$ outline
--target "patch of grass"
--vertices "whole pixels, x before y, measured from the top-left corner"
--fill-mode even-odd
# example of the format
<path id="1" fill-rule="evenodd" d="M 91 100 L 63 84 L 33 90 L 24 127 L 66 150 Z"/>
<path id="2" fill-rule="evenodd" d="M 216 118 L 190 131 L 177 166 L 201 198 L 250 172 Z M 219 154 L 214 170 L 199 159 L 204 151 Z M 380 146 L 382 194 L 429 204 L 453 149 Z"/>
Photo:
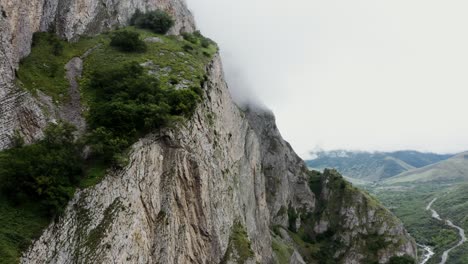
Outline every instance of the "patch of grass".
<path id="1" fill-rule="evenodd" d="M 294 251 L 293 249 L 278 238 L 274 236 L 272 238 L 272 248 L 276 256 L 278 262 L 276 263 L 281 264 L 289 264 L 290 259 L 292 254 Z"/>
<path id="2" fill-rule="evenodd" d="M 311 243 L 307 242 L 302 239 L 301 234 L 290 231 L 288 231 L 289 236 L 291 237 L 296 245 L 299 252 L 304 259 L 307 263 L 317 263 L 319 254 L 320 254 L 321 248 L 321 244 L 319 243 Z M 322 258 L 322 261 L 327 261 L 326 258 Z"/>
<path id="3" fill-rule="evenodd" d="M 102 160 L 89 160 L 85 165 L 84 172 L 85 170 L 84 175 L 85 175 L 81 180 L 79 184 L 80 189 L 81 188 L 86 188 L 91 187 L 97 184 L 103 179 L 106 174 L 108 167 L 108 165 Z"/>
<path id="4" fill-rule="evenodd" d="M 18 263 L 22 251 L 28 247 L 32 240 L 38 238 L 42 230 L 47 226 L 50 221 L 50 217 L 44 214 L 43 210 L 34 203 L 27 203 L 20 206 L 12 204 L 6 197 L 0 195 L 0 263 L 10 264 L 11 263 Z"/>
<path id="5" fill-rule="evenodd" d="M 57 102 L 67 101 L 68 97 L 67 92 L 69 85 L 66 75 L 65 65 L 74 57 L 80 57 L 88 50 L 102 42 L 105 37 L 104 35 L 93 37 L 83 37 L 79 42 L 71 43 L 59 39 L 55 35 L 50 33 L 39 32 L 34 34 L 32 49 L 30 55 L 22 60 L 17 74 L 18 76 L 17 80 L 19 85 L 25 89 L 35 94 L 37 90 L 41 91 L 50 96 Z M 60 53 L 54 51 L 58 42 L 62 49 Z"/>
<path id="6" fill-rule="evenodd" d="M 204 48 L 208 48 L 212 45 L 216 46 L 216 43 L 212 40 L 202 35 L 200 31 L 196 31 L 193 33 L 184 33 L 182 34 L 183 38 L 193 44 L 200 45 Z"/>
<path id="7" fill-rule="evenodd" d="M 206 65 L 210 62 L 212 57 L 217 51 L 217 47 L 213 45 L 208 48 L 203 48 L 196 45 L 190 52 L 186 52 L 183 47 L 191 44 L 187 41 L 180 41 L 176 37 L 159 35 L 147 30 L 139 29 L 132 27 L 124 28 L 125 31 L 136 32 L 144 39 L 155 37 L 159 38 L 163 42 L 147 43 L 147 51 L 142 53 L 123 53 L 116 49 L 108 45 L 109 39 L 104 39 L 105 45 L 100 46 L 85 60 L 84 77 L 82 80 L 82 87 L 85 87 L 95 69 L 103 70 L 113 68 L 119 65 L 124 65 L 133 62 L 144 64 L 149 73 L 157 77 L 162 88 L 170 88 L 182 84 L 186 87 L 199 87 L 204 80 L 205 70 Z M 92 91 L 85 90 L 85 98 L 92 96 Z M 207 58 L 202 52 L 207 52 L 211 55 Z"/>
<path id="8" fill-rule="evenodd" d="M 180 40 L 175 36 L 166 36 L 154 33 L 150 30 L 140 29 L 133 27 L 127 27 L 114 32 L 126 31 L 140 34 L 141 39 L 156 37 L 162 40 L 161 42 L 146 42 L 147 48 L 146 52 L 131 54 L 120 51 L 116 48 L 110 46 L 112 34 L 103 34 L 92 37 L 82 37 L 79 41 L 70 43 L 59 39 L 53 34 L 42 32 L 35 33 L 33 45 L 30 55 L 21 61 L 17 79 L 19 86 L 35 94 L 38 90 L 52 97 L 56 103 L 64 102 L 69 98 L 67 93 L 69 85 L 66 76 L 65 66 L 72 58 L 83 56 L 88 50 L 95 49 L 84 61 L 83 77 L 80 82 L 85 83 L 89 81 L 89 77 L 95 69 L 104 69 L 135 61 L 139 63 L 150 62 L 152 71 L 159 79 L 163 87 L 172 87 L 175 79 L 180 84 L 183 80 L 186 87 L 199 86 L 204 80 L 206 66 L 218 49 L 217 45 L 213 42 L 208 45 L 194 44 L 188 41 Z M 54 55 L 54 44 L 59 42 L 63 49 L 58 55 Z M 83 98 L 85 103 L 93 96 L 91 91 L 81 91 L 85 93 Z M 188 44 L 192 49 L 188 52 L 183 48 Z"/>
<path id="9" fill-rule="evenodd" d="M 228 263 L 229 260 L 233 261 L 236 263 L 244 263 L 250 258 L 254 257 L 254 253 L 251 247 L 251 243 L 248 237 L 248 235 L 244 227 L 239 223 L 235 223 L 232 228 L 230 237 L 229 241 L 229 245 L 221 263 Z"/>
<path id="10" fill-rule="evenodd" d="M 117 198 L 104 212 L 103 218 L 99 224 L 93 229 L 84 237 L 80 240 L 83 244 L 81 246 L 85 247 L 86 256 L 82 256 L 86 262 L 91 263 L 102 262 L 103 260 L 99 258 L 99 254 L 97 254 L 97 250 L 101 244 L 104 237 L 106 233 L 109 229 L 116 215 L 120 212 L 121 208 L 121 203 Z"/>

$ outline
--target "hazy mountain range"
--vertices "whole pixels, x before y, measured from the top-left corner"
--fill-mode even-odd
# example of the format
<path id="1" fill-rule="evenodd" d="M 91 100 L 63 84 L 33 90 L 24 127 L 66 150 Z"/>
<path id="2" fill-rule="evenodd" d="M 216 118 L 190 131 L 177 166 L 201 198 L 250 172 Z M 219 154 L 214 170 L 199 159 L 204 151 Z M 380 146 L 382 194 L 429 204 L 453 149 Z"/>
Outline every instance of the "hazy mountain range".
<path id="1" fill-rule="evenodd" d="M 406 172 L 445 160 L 453 156 L 452 154 L 446 154 L 426 153 L 415 151 L 375 152 L 348 151 L 344 150 L 334 150 L 332 151 L 320 151 L 312 153 L 315 158 L 306 161 L 307 165 L 311 168 L 319 170 L 326 168 L 333 168 L 338 170 L 345 176 L 356 179 L 370 181 L 377 181 L 389 178 L 400 174 Z"/>

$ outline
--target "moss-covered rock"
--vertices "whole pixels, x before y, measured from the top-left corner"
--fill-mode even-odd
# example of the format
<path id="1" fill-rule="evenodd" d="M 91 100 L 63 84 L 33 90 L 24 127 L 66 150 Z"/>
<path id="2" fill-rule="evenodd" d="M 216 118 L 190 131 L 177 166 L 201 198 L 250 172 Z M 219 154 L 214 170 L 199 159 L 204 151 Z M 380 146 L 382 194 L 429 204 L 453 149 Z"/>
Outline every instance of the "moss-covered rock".
<path id="1" fill-rule="evenodd" d="M 235 223 L 232 228 L 231 233 L 229 240 L 229 244 L 224 257 L 221 262 L 222 264 L 233 263 L 237 263 L 242 264 L 252 262 L 254 257 L 254 253 L 252 249 L 250 241 L 244 226 L 239 223 Z"/>

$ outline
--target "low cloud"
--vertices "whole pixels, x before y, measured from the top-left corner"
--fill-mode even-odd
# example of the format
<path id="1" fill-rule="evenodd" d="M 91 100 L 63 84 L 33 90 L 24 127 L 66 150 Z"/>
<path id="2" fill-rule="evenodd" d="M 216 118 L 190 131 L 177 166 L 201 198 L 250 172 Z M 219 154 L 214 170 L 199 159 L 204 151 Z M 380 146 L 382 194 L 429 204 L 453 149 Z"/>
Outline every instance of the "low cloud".
<path id="1" fill-rule="evenodd" d="M 468 149 L 468 119 L 465 106 L 468 95 L 468 48 L 468 35 L 463 33 L 468 22 L 468 2 L 459 0 L 444 2 L 432 0 L 403 1 L 343 0 L 320 1 L 316 0 L 293 0 L 288 2 L 276 0 L 188 0 L 189 6 L 194 12 L 201 31 L 219 43 L 228 81 L 233 95 L 239 102 L 252 100 L 263 103 L 275 112 L 279 129 L 300 155 L 305 155 L 317 145 L 325 149 L 391 150 L 404 149 L 439 152 L 456 152 Z"/>

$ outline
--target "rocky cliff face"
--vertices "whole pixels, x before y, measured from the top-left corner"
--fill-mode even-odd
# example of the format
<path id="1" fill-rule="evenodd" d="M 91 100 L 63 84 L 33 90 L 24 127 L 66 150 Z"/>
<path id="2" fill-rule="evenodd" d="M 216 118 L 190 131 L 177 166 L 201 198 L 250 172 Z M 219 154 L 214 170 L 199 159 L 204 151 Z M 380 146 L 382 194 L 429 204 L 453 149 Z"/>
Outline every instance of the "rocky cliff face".
<path id="1" fill-rule="evenodd" d="M 144 138 L 134 146 L 128 167 L 123 170 L 112 172 L 104 181 L 93 188 L 80 191 L 68 207 L 65 217 L 53 224 L 25 255 L 24 263 L 61 262 L 89 262 L 100 263 L 113 261 L 135 263 L 219 263 L 223 258 L 228 246 L 232 228 L 236 223 L 245 228 L 252 242 L 252 250 L 258 254 L 251 259 L 265 263 L 272 261 L 269 231 L 269 211 L 267 206 L 265 181 L 263 176 L 259 141 L 244 115 L 231 100 L 223 79 L 219 58 L 215 58 L 209 70 L 210 79 L 205 87 L 206 99 L 190 122 L 182 127 L 164 131 Z"/>
<path id="2" fill-rule="evenodd" d="M 44 114 L 42 110 L 47 104 L 33 98 L 16 87 L 15 82 L 15 72 L 18 67 L 20 60 L 29 54 L 31 46 L 33 33 L 39 31 L 54 31 L 63 38 L 72 41 L 83 35 L 92 35 L 120 25 L 125 25 L 133 13 L 138 9 L 142 11 L 158 9 L 162 9 L 170 13 L 175 18 L 176 22 L 170 33 L 177 34 L 182 31 L 191 32 L 196 28 L 193 17 L 186 7 L 184 0 L 148 0 L 116 1 L 108 0 L 103 1 L 91 0 L 34 0 L 30 1 L 20 0 L 0 0 L 0 103 L 0 108 L 0 150 L 9 146 L 11 136 L 15 130 L 20 131 L 28 143 L 42 136 L 42 130 L 47 122 L 54 118 Z"/>
<path id="3" fill-rule="evenodd" d="M 309 188 L 307 171 L 303 163 L 281 137 L 276 127 L 271 113 L 258 110 L 241 110 L 232 101 L 223 77 L 220 60 L 217 56 L 208 69 L 209 79 L 204 87 L 205 99 L 192 119 L 185 125 L 148 136 L 133 146 L 129 165 L 125 169 L 111 172 L 101 183 L 92 188 L 79 191 L 68 207 L 64 216 L 52 224 L 24 255 L 22 263 L 251 263 L 275 263 L 278 259 L 272 251 L 272 226 L 280 226 L 285 230 L 289 229 L 290 216 L 282 211 L 287 208 L 308 216 L 317 211 L 316 195 Z M 390 243 L 388 256 L 408 254 L 415 256 L 414 243 L 402 228 L 384 228 L 389 237 L 399 239 Z M 354 223 L 348 234 L 342 234 L 352 241 L 361 229 L 378 228 L 371 219 L 356 219 L 348 207 L 338 208 L 332 207 L 328 210 L 342 209 L 341 221 Z M 345 263 L 360 263 L 367 254 L 365 250 L 359 248 L 352 254 L 346 255 Z M 401 223 L 389 213 L 386 219 L 380 219 L 384 225 L 401 227 Z M 303 263 L 303 259 L 297 250 L 287 257 L 296 263 Z M 369 201 L 363 196 L 353 202 L 352 206 L 366 210 L 361 206 Z M 248 240 L 248 244 L 241 246 L 231 241 Z M 393 247 L 393 243 L 404 243 L 403 247 Z M 240 228 L 245 230 L 245 234 L 235 231 Z M 382 263 L 389 259 L 383 256 Z M 348 244 L 342 250 L 347 251 Z"/>
<path id="4" fill-rule="evenodd" d="M 203 85 L 204 98 L 193 117 L 186 123 L 147 136 L 132 146 L 129 165 L 122 169 L 109 171 L 102 182 L 93 187 L 78 191 L 62 216 L 51 224 L 23 255 L 22 263 L 296 263 L 315 262 L 318 256 L 308 256 L 302 232 L 313 239 L 332 230 L 336 231 L 327 241 L 339 241 L 334 256 L 326 256 L 340 263 L 364 263 L 369 256 L 376 257 L 380 263 L 385 263 L 390 256 L 415 255 L 414 243 L 396 218 L 389 213 L 376 215 L 383 209 L 380 205 L 369 207 L 370 198 L 357 191 L 347 203 L 333 202 L 342 198 L 340 189 L 330 185 L 324 176 L 318 188 L 311 186 L 311 176 L 303 162 L 282 138 L 269 111 L 257 109 L 240 110 L 232 100 L 225 82 L 219 57 L 215 57 L 207 69 L 207 80 Z M 39 96 L 35 98 L 14 85 L 14 75 L 19 59 L 29 53 L 32 32 L 53 29 L 62 37 L 72 40 L 83 34 L 94 34 L 125 22 L 137 7 L 142 10 L 162 8 L 172 13 L 178 19 L 173 32 L 194 30 L 193 19 L 181 0 L 143 1 L 70 1 L 66 0 L 19 2 L 0 0 L 2 12 L 0 20 L 1 33 L 0 82 L 0 120 L 2 127 L 0 133 L 0 149 L 8 146 L 8 136 L 17 128 L 31 141 L 41 136 L 43 126 L 54 117 L 46 116 L 42 110 L 50 99 Z M 374 234 L 385 242 L 378 252 L 370 252 L 364 246 L 365 234 Z M 339 217 L 334 223 L 331 217 Z"/>

